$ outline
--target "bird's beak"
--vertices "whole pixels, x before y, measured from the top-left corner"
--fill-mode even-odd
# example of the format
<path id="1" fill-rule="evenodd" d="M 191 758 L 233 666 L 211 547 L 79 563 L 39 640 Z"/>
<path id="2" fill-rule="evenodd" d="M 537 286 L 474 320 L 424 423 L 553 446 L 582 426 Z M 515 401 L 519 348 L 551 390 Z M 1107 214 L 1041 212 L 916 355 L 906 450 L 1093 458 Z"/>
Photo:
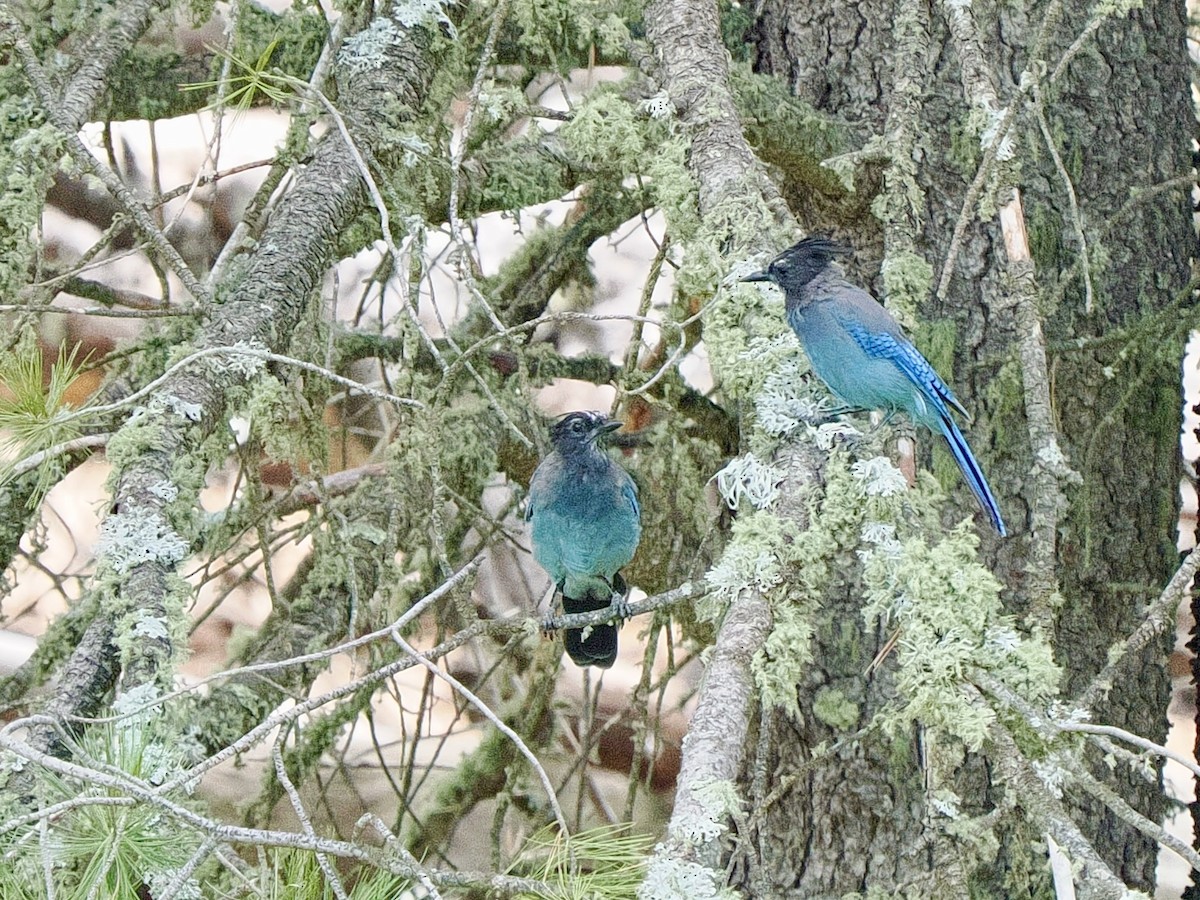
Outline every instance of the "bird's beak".
<path id="1" fill-rule="evenodd" d="M 588 443 L 593 445 L 598 443 L 609 434 L 620 428 L 624 424 L 621 420 L 610 419 L 602 424 L 596 425 L 588 434 L 586 439 Z"/>
<path id="2" fill-rule="evenodd" d="M 774 278 L 765 270 L 762 271 L 754 272 L 739 279 L 740 282 L 773 282 Z"/>

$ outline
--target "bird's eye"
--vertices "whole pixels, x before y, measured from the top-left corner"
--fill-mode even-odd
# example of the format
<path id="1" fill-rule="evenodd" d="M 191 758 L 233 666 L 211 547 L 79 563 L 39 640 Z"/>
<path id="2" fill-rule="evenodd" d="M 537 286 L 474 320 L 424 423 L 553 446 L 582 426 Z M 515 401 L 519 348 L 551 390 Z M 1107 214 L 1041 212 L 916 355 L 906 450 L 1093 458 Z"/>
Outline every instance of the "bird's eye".
<path id="1" fill-rule="evenodd" d="M 577 419 L 572 422 L 571 428 L 575 432 L 581 432 L 584 428 L 584 424 L 581 420 Z"/>

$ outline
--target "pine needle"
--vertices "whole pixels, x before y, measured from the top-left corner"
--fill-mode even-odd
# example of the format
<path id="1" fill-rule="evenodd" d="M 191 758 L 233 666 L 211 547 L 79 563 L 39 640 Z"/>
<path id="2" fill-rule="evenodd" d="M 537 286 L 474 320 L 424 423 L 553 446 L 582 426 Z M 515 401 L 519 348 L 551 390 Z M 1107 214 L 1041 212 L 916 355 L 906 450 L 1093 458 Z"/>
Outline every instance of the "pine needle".
<path id="1" fill-rule="evenodd" d="M 528 839 L 519 857 L 509 869 L 509 874 L 519 874 L 535 878 L 555 888 L 550 894 L 521 894 L 523 898 L 542 900 L 612 900 L 633 899 L 643 878 L 649 849 L 653 841 L 651 837 L 633 832 L 628 824 L 620 823 L 595 828 L 565 837 L 553 826 L 538 831 Z"/>
<path id="2" fill-rule="evenodd" d="M 229 61 L 234 69 L 240 70 L 238 74 L 230 74 L 226 83 L 226 91 L 223 105 L 234 107 L 239 115 L 251 107 L 260 94 L 278 104 L 284 104 L 294 96 L 290 86 L 291 80 L 286 76 L 268 72 L 268 66 L 279 41 L 277 37 L 265 48 L 256 61 L 247 63 L 220 47 L 206 46 L 212 52 Z M 218 79 L 200 82 L 179 84 L 181 91 L 213 91 L 222 84 Z M 217 106 L 215 102 L 205 108 L 211 110 Z"/>
<path id="3" fill-rule="evenodd" d="M 0 357 L 0 448 L 9 458 L 0 468 L 0 487 L 10 480 L 13 463 L 36 453 L 80 436 L 79 418 L 67 420 L 63 414 L 72 409 L 67 394 L 88 361 L 88 357 L 78 358 L 79 345 L 75 346 L 68 352 L 65 346 L 60 347 L 57 360 L 46 377 L 41 348 L 33 341 L 25 341 L 12 352 Z M 61 473 L 61 463 L 51 458 L 37 468 L 36 485 L 28 501 L 30 507 L 35 506 L 53 485 Z"/>

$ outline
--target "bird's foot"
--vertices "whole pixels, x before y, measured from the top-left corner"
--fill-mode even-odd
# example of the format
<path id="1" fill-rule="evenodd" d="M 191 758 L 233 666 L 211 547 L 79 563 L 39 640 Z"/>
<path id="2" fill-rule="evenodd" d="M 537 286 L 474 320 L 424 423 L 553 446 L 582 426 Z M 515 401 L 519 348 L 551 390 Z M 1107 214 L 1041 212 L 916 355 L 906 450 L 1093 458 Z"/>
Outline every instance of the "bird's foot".
<path id="1" fill-rule="evenodd" d="M 544 638 L 548 639 L 552 639 L 557 628 L 554 623 L 556 616 L 558 597 L 562 594 L 563 588 L 563 584 L 561 582 L 556 585 L 551 593 L 543 615 L 541 619 L 541 630 Z"/>
<path id="2" fill-rule="evenodd" d="M 821 403 L 817 403 L 813 413 L 808 418 L 810 424 L 819 425 L 839 419 L 845 416 L 861 414 L 868 411 L 860 407 L 843 404 L 831 407 L 826 407 Z"/>
<path id="3" fill-rule="evenodd" d="M 624 621 L 632 617 L 633 612 L 632 605 L 628 599 L 627 595 L 614 593 L 611 600 L 610 609 L 614 615 L 616 621 Z"/>

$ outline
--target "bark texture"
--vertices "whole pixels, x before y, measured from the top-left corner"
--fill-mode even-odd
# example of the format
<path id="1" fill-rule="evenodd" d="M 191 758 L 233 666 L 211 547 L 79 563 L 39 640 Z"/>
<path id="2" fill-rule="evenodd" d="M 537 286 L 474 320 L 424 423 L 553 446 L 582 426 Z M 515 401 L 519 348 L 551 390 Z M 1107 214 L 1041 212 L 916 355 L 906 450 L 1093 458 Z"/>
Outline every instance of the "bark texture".
<path id="1" fill-rule="evenodd" d="M 289 194 L 282 201 L 246 263 L 245 274 L 227 302 L 217 308 L 197 341 L 200 348 L 215 348 L 252 340 L 274 351 L 284 350 L 329 260 L 340 233 L 361 210 L 368 196 L 354 155 L 339 131 L 332 128 L 316 147 Z M 168 632 L 143 641 L 118 669 L 110 653 L 97 657 L 93 648 L 105 645 L 121 622 L 141 616 L 169 622 L 179 612 L 171 607 L 176 568 L 170 558 L 160 556 L 118 572 L 115 585 L 104 589 L 106 610 L 65 667 L 53 710 L 64 717 L 93 711 L 109 692 L 118 673 L 123 690 L 169 681 L 177 648 Z M 180 461 L 223 423 L 231 390 L 245 380 L 245 369 L 227 365 L 200 365 L 180 372 L 149 399 L 141 427 L 152 423 L 157 438 L 121 470 L 113 496 L 112 513 L 169 520 L 172 494 L 162 485 L 180 486 Z M 403 32 L 390 30 L 396 37 L 371 64 L 356 64 L 349 47 L 339 86 L 346 126 L 360 151 L 379 153 L 385 132 L 419 107 L 431 77 L 428 34 L 416 28 Z"/>
<path id="2" fill-rule="evenodd" d="M 689 167 L 699 186 L 699 212 L 732 256 L 763 251 L 772 229 L 789 220 L 743 136 L 730 91 L 727 56 L 720 42 L 716 3 L 679 4 L 664 0 L 655 0 L 646 9 L 647 36 L 655 50 L 654 76 L 669 94 L 690 139 Z M 770 606 L 759 591 L 747 591 L 727 610 L 706 675 L 681 765 L 673 815 L 667 831 L 670 856 L 719 870 L 721 845 L 717 835 L 692 841 L 695 824 L 713 816 L 701 794 L 706 783 L 715 780 L 733 783 L 743 766 L 755 703 L 751 659 L 771 628 Z M 797 481 L 815 477 L 814 469 L 805 464 L 796 466 Z M 726 375 L 716 366 L 715 376 L 720 379 Z M 774 219 L 767 213 L 774 206 Z M 746 235 L 756 235 L 752 244 Z"/>
<path id="3" fill-rule="evenodd" d="M 1038 281 L 1060 443 L 1084 482 L 1067 490 L 1070 506 L 1059 527 L 1055 578 L 1065 599 L 1054 625 L 1066 696 L 1078 695 L 1104 665 L 1106 649 L 1131 631 L 1177 562 L 1173 544 L 1179 401 L 1178 362 L 1185 330 L 1150 317 L 1180 302 L 1195 244 L 1184 190 L 1137 193 L 1188 173 L 1191 130 L 1183 6 L 1158 1 L 1102 24 L 1044 89 L 1055 147 L 1073 183 L 1093 264 L 1094 308 L 1088 311 L 1076 263 L 1080 255 L 1064 183 L 1032 115 L 1018 118 L 1011 134 L 1022 157 L 1019 174 Z M 814 697 L 833 686 L 860 702 L 861 726 L 887 695 L 887 677 L 861 677 L 875 650 L 848 639 L 840 624 L 858 619 L 855 599 L 832 603 L 809 683 L 800 687 L 803 720 L 782 725 L 774 769 L 780 775 L 806 767 L 786 800 L 772 807 L 761 852 L 779 892 L 812 897 L 915 882 L 933 889 L 957 867 L 940 856 L 923 808 L 918 739 L 884 748 L 867 742 L 813 765 L 811 748 L 841 736 L 813 714 Z M 947 295 L 929 298 L 920 311 L 924 322 L 953 323 L 953 387 L 976 418 L 969 435 L 1016 535 L 1004 542 L 985 537 L 987 555 L 1007 586 L 1013 612 L 1027 611 L 1030 452 L 1014 355 L 1023 332 L 1005 275 L 1003 244 L 992 211 L 970 210 L 976 221 L 967 229 Z M 884 130 L 896 89 L 914 74 L 901 66 L 892 26 L 905 3 L 800 4 L 766 0 L 753 31 L 759 70 L 786 79 L 797 97 L 871 135 Z M 930 31 L 915 169 L 925 204 L 916 248 L 939 273 L 981 152 L 961 83 L 964 77 L 943 4 L 927 7 Z M 1051 74 L 1090 18 L 1090 4 L 1068 2 L 1025 6 L 972 4 L 982 58 L 990 67 L 967 76 L 989 78 L 1002 105 L 1017 97 L 1020 79 L 1038 48 Z M 1164 737 L 1168 687 L 1161 641 L 1147 650 L 1095 715 L 1155 739 Z M 1118 876 L 1145 890 L 1153 883 L 1155 847 L 1104 810 L 1070 797 L 1084 808 L 1083 829 Z M 883 228 L 872 216 L 835 224 L 795 209 L 798 219 L 851 240 L 858 247 L 858 277 L 871 284 L 882 252 Z M 1012 878 L 1025 834 L 1011 834 L 990 875 L 971 886 L 983 896 L 1026 896 L 1038 880 Z M 973 813 L 985 813 L 1001 800 L 987 768 L 968 760 L 958 792 L 987 799 Z M 1118 789 L 1151 819 L 1160 820 L 1165 805 L 1157 787 L 1127 778 Z M 956 486 L 958 519 L 969 510 L 970 497 Z M 794 205 L 803 192 L 793 184 L 784 191 Z M 916 342 L 928 347 L 928 330 Z"/>

